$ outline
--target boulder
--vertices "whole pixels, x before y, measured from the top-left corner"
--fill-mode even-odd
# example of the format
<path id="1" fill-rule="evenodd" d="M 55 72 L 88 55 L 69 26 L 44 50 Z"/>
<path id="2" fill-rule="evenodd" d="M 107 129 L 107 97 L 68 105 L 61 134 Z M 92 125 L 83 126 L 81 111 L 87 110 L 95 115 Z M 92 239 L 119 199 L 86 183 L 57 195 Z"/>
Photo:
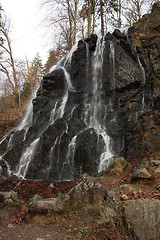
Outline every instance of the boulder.
<path id="1" fill-rule="evenodd" d="M 114 36 L 118 39 L 123 39 L 127 41 L 127 36 L 118 29 L 115 29 L 113 33 Z"/>
<path id="2" fill-rule="evenodd" d="M 141 167 L 139 168 L 134 169 L 133 173 L 132 174 L 132 179 L 151 179 L 152 176 L 146 168 Z"/>
<path id="3" fill-rule="evenodd" d="M 131 231 L 138 240 L 156 240 L 160 239 L 160 210 L 159 212 L 160 206 L 160 200 L 152 199 L 139 199 L 135 200 L 131 200 L 126 202 L 124 208 L 124 214 L 123 214 L 125 222 L 126 222 L 128 230 Z"/>
<path id="4" fill-rule="evenodd" d="M 114 220 L 117 216 L 116 211 L 114 211 L 114 209 L 107 207 L 100 209 L 100 215 L 98 219 L 98 224 L 104 224 L 113 222 Z"/>
<path id="5" fill-rule="evenodd" d="M 98 38 L 96 34 L 91 34 L 89 38 L 85 39 L 85 42 L 89 44 L 89 47 L 90 51 L 95 51 L 97 40 Z"/>
<path id="6" fill-rule="evenodd" d="M 107 169 L 106 172 L 107 175 L 119 176 L 120 175 L 126 170 L 130 170 L 131 168 L 131 167 L 130 163 L 126 161 L 123 157 L 121 157 L 117 158 L 113 159 L 113 160 Z"/>
<path id="7" fill-rule="evenodd" d="M 57 198 L 45 198 L 47 199 L 35 200 L 29 204 L 29 211 L 35 213 L 40 213 L 45 214 L 50 212 L 56 214 L 60 214 L 64 212 L 65 210 L 65 204 L 61 199 Z"/>
<path id="8" fill-rule="evenodd" d="M 97 208 L 102 206 L 103 205 L 104 205 L 107 194 L 107 189 L 103 186 L 102 186 L 97 178 L 90 176 L 86 174 L 83 174 L 82 179 L 82 181 L 72 189 L 70 191 L 68 194 L 69 196 L 69 201 L 71 206 L 76 207 L 82 207 L 86 205 L 87 204 L 96 205 L 97 207 Z"/>
<path id="9" fill-rule="evenodd" d="M 52 90 L 59 89 L 64 89 L 65 87 L 65 83 L 66 85 L 65 79 L 64 72 L 62 68 L 59 68 L 44 76 L 42 82 L 43 89 L 50 91 Z M 43 95 L 43 92 L 42 93 Z"/>

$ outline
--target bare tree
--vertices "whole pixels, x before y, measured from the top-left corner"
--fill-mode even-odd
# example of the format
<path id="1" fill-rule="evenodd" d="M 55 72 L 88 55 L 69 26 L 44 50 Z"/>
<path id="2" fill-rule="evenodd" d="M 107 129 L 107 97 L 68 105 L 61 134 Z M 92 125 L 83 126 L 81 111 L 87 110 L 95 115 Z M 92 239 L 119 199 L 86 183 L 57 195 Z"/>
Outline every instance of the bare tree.
<path id="1" fill-rule="evenodd" d="M 64 1 L 56 0 L 42 0 L 42 6 L 47 7 L 48 11 L 48 13 L 45 19 L 45 23 L 46 21 L 48 28 L 49 26 L 51 27 L 57 31 L 63 40 L 63 48 L 65 42 L 65 47 L 67 51 L 71 49 L 74 44 L 75 44 L 77 35 L 77 26 L 78 18 L 79 0 L 62 0 Z M 57 45 L 59 45 L 60 40 L 58 37 Z"/>
<path id="2" fill-rule="evenodd" d="M 6 17 L 3 19 L 1 19 L 0 32 L 0 38 L 1 36 L 0 45 L 0 51 L 1 55 L 0 64 L 0 70 L 2 74 L 3 72 L 4 77 L 2 78 L 7 80 L 10 86 L 15 97 L 16 98 L 18 98 L 18 105 L 20 110 L 21 108 L 21 97 L 20 93 L 21 91 L 20 87 L 20 83 L 17 77 L 15 62 L 13 55 L 11 40 L 9 34 L 9 29 L 10 23 L 7 19 Z"/>
<path id="3" fill-rule="evenodd" d="M 18 92 L 18 80 L 17 80 L 15 64 L 13 56 L 12 48 L 11 44 L 11 40 L 9 36 L 9 31 L 6 26 L 6 22 L 4 21 L 1 22 L 0 31 L 1 36 L 0 47 L 1 58 L 0 63 L 0 71 L 4 73 L 6 75 L 9 82 L 11 86 L 14 93 L 17 94 Z"/>
<path id="4" fill-rule="evenodd" d="M 126 20 L 128 25 L 130 26 L 134 23 L 140 20 L 143 14 L 150 10 L 150 9 L 152 5 L 155 1 L 153 0 L 124 0 L 123 3 L 123 16 L 124 16 Z"/>

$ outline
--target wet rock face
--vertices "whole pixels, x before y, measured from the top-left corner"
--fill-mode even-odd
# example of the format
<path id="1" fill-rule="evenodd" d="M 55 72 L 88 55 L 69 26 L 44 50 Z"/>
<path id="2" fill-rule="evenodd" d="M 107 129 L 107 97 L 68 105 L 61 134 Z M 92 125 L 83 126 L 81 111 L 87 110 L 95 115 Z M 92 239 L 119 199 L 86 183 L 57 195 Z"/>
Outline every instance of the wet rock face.
<path id="1" fill-rule="evenodd" d="M 103 139 L 98 139 L 98 136 L 96 132 L 93 128 L 88 128 L 90 129 L 85 130 L 78 135 L 76 143 L 74 158 L 75 158 L 74 173 L 75 171 L 74 176 L 75 178 L 80 176 L 80 170 L 83 172 L 87 172 L 88 174 L 93 175 L 97 173 L 97 169 L 99 164 L 101 153 L 103 152 L 104 144 Z"/>
<path id="2" fill-rule="evenodd" d="M 55 70 L 44 77 L 33 101 L 33 118 L 31 123 L 26 122 L 25 129 L 17 129 L 11 138 L 12 145 L 6 150 L 8 138 L 0 144 L 0 150 L 3 154 L 4 160 L 8 162 L 12 171 L 16 170 L 18 174 L 26 178 L 37 179 L 66 180 L 80 177 L 81 173 L 85 172 L 91 175 L 97 175 L 100 168 L 102 171 L 107 164 L 107 159 L 117 156 L 123 156 L 127 150 L 126 137 L 129 132 L 134 130 L 137 121 L 137 117 L 152 107 L 154 103 L 153 95 L 156 96 L 153 87 L 153 83 L 150 71 L 150 66 L 149 61 L 144 53 L 143 49 L 136 48 L 127 37 L 118 30 L 111 34 L 106 34 L 105 41 L 99 40 L 95 34 L 87 39 L 79 41 L 77 47 Z"/>
<path id="3" fill-rule="evenodd" d="M 37 128 L 38 133 L 40 127 L 40 131 L 45 128 L 49 121 L 52 108 L 58 98 L 60 98 L 63 94 L 65 90 L 66 86 L 66 80 L 65 78 L 63 69 L 60 68 L 47 75 L 42 79 L 41 84 L 37 92 L 37 96 L 36 97 L 33 101 L 33 119 L 34 129 Z"/>
<path id="4" fill-rule="evenodd" d="M 15 132 L 14 134 L 13 132 L 8 143 L 8 148 L 6 152 L 4 153 L 3 158 L 3 159 L 7 161 L 7 163 L 11 166 L 12 170 L 15 170 L 15 168 L 19 161 L 24 147 L 24 141 L 23 143 L 24 135 L 25 131 L 24 130 L 18 131 L 20 130 L 16 131 Z"/>

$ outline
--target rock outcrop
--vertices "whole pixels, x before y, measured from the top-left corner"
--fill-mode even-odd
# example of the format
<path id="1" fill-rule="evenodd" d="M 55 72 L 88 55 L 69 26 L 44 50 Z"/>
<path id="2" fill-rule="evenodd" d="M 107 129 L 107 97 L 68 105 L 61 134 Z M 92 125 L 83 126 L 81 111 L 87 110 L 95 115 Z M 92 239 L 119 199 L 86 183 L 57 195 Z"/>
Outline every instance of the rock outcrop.
<path id="1" fill-rule="evenodd" d="M 54 70 L 43 78 L 41 84 L 33 101 L 33 109 L 30 108 L 24 121 L 6 137 L 1 141 L 0 150 L 2 157 L 9 165 L 11 172 L 16 173 L 16 175 L 32 179 L 41 179 L 64 180 L 81 177 L 81 173 L 85 172 L 91 175 L 96 175 L 100 172 L 102 172 L 114 157 L 127 155 L 130 156 L 132 146 L 134 143 L 133 138 L 129 136 L 129 133 L 133 133 L 139 118 L 147 112 L 158 106 L 159 102 L 159 59 L 159 13 L 156 6 L 154 6 L 151 14 L 143 17 L 141 22 L 128 31 L 128 36 L 115 29 L 114 34 L 107 33 L 104 42 L 95 35 L 87 39 L 79 41 L 77 45 L 66 58 L 61 61 Z M 148 32 L 147 28 L 142 29 L 144 21 L 150 31 L 150 35 L 147 37 Z M 151 34 L 152 28 L 154 28 L 154 32 Z"/>

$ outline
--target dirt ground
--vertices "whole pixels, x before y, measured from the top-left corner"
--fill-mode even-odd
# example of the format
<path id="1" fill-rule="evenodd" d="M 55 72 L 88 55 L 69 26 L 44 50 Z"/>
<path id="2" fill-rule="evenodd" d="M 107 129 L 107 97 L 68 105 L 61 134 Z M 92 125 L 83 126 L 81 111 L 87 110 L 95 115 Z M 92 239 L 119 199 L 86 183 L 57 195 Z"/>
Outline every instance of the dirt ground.
<path id="1" fill-rule="evenodd" d="M 97 212 L 92 209 L 74 209 L 68 204 L 64 214 L 58 215 L 50 213 L 45 215 L 29 213 L 27 208 L 30 199 L 37 194 L 45 198 L 60 196 L 63 197 L 65 193 L 66 193 L 78 183 L 74 181 L 59 183 L 55 183 L 48 181 L 43 181 L 21 180 L 14 176 L 6 179 L 0 179 L 0 191 L 8 192 L 9 191 L 17 191 L 19 201 L 16 207 L 8 207 L 0 203 L 0 240 L 134 240 L 131 238 L 124 238 L 120 235 L 118 236 L 111 225 L 103 225 L 98 224 L 98 217 Z M 154 182 L 146 180 L 146 181 L 131 183 L 141 188 L 141 194 L 136 197 L 138 198 L 153 198 L 160 199 L 160 193 Z M 130 174 L 128 171 L 116 177 L 109 176 L 100 178 L 101 183 L 107 186 L 108 189 L 117 189 L 121 184 L 130 183 Z M 129 195 L 127 200 L 134 199 L 136 196 Z"/>
<path id="2" fill-rule="evenodd" d="M 78 239 L 78 237 L 85 228 L 89 228 L 86 224 L 86 222 L 80 218 L 74 221 L 70 219 L 68 222 L 65 217 L 47 216 L 36 216 L 26 220 L 26 219 L 19 224 L 14 223 L 14 219 L 17 213 L 12 210 L 6 209 L 1 209 L 0 212 L 0 239 L 7 240 L 19 240 L 17 239 L 24 240 L 61 240 L 61 239 L 65 240 L 74 239 Z"/>
<path id="3" fill-rule="evenodd" d="M 33 196 L 37 194 L 45 198 L 54 197 L 59 195 L 63 197 L 63 195 L 76 185 L 76 181 L 71 181 L 60 183 L 53 183 L 50 181 L 43 181 L 21 180 L 14 176 L 7 179 L 0 179 L 0 191 L 7 192 L 12 191 L 16 191 L 20 200 L 17 206 L 13 207 L 7 207 L 0 203 L 0 239 L 7 240 L 52 240 L 87 239 L 87 236 L 82 238 L 82 235 L 91 234 L 91 232 L 94 227 L 96 221 L 95 221 L 94 217 L 87 216 L 87 213 L 83 213 L 83 210 L 79 211 L 73 211 L 69 208 L 63 215 L 49 214 L 45 215 L 28 213 L 28 209 L 27 206 L 29 201 Z"/>

